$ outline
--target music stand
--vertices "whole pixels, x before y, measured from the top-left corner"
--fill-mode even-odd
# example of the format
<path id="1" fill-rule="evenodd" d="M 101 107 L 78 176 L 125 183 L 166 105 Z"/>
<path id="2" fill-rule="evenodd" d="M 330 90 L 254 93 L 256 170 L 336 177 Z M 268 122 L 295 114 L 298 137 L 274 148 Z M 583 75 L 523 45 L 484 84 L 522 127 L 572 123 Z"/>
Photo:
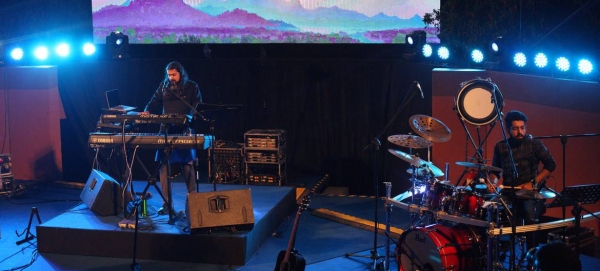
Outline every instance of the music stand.
<path id="1" fill-rule="evenodd" d="M 573 214 L 575 220 L 576 242 L 575 244 L 576 248 L 576 253 L 579 257 L 580 251 L 579 247 L 580 243 L 579 237 L 581 214 L 581 209 L 593 215 L 593 213 L 583 207 L 582 204 L 595 204 L 600 198 L 600 184 L 592 184 L 590 185 L 581 185 L 566 187 L 564 189 L 559 195 L 557 192 L 557 196 L 554 201 L 547 205 L 547 208 L 573 206 L 572 214 Z M 563 242 L 565 237 L 563 233 Z"/>

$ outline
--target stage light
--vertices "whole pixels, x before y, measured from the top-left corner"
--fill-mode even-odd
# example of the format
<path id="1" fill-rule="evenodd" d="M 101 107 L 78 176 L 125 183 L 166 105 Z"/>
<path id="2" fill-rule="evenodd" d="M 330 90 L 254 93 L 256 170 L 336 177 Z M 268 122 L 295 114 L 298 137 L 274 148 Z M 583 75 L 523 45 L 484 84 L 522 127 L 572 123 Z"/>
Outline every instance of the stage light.
<path id="1" fill-rule="evenodd" d="M 55 50 L 57 55 L 61 57 L 65 57 L 69 55 L 70 51 L 70 49 L 69 45 L 65 43 L 62 43 L 58 45 Z"/>
<path id="2" fill-rule="evenodd" d="M 555 63 L 557 69 L 562 72 L 567 72 L 570 68 L 570 64 L 569 60 L 565 57 L 558 57 Z"/>
<path id="3" fill-rule="evenodd" d="M 12 59 L 18 61 L 22 59 L 24 55 L 24 52 L 22 48 L 18 47 L 16 48 L 15 48 L 11 51 L 10 55 Z"/>
<path id="4" fill-rule="evenodd" d="M 421 48 L 424 43 L 425 45 L 426 41 L 426 32 L 422 30 L 416 30 L 418 31 L 414 31 L 410 34 L 406 35 L 405 43 L 412 47 Z"/>
<path id="5" fill-rule="evenodd" d="M 503 53 L 506 50 L 505 45 L 505 41 L 501 36 L 494 39 L 490 42 L 490 51 L 495 55 L 499 55 Z"/>
<path id="6" fill-rule="evenodd" d="M 438 57 L 443 60 L 448 60 L 450 56 L 450 51 L 448 47 L 444 46 L 440 46 L 437 51 Z"/>
<path id="7" fill-rule="evenodd" d="M 116 59 L 120 59 L 129 57 L 129 47 L 128 49 L 129 41 L 128 36 L 120 32 L 116 31 L 117 32 L 113 32 L 106 37 L 106 43 L 108 51 L 112 58 Z"/>
<path id="8" fill-rule="evenodd" d="M 34 56 L 39 60 L 45 60 L 48 58 L 49 54 L 48 48 L 44 46 L 39 46 L 41 47 L 37 47 L 34 51 Z"/>
<path id="9" fill-rule="evenodd" d="M 534 63 L 536 67 L 540 68 L 544 68 L 547 66 L 548 62 L 548 57 L 543 53 L 537 53 L 534 58 Z"/>
<path id="10" fill-rule="evenodd" d="M 406 36 L 406 41 L 405 43 L 411 46 L 413 46 L 415 42 L 415 41 L 412 35 L 411 36 L 410 34 Z"/>
<path id="11" fill-rule="evenodd" d="M 83 53 L 87 56 L 89 56 L 95 53 L 96 49 L 96 47 L 91 43 L 87 43 L 83 45 Z"/>
<path id="12" fill-rule="evenodd" d="M 482 51 L 478 49 L 475 49 L 471 51 L 471 58 L 474 63 L 480 63 L 484 60 L 484 56 Z"/>
<path id="13" fill-rule="evenodd" d="M 586 75 L 590 74 L 593 70 L 593 66 L 591 62 L 587 59 L 581 59 L 578 63 L 578 69 L 581 74 Z"/>
<path id="14" fill-rule="evenodd" d="M 431 57 L 433 54 L 433 48 L 431 44 L 425 44 L 424 46 L 423 44 L 422 50 L 423 56 L 427 58 Z"/>
<path id="15" fill-rule="evenodd" d="M 514 55 L 513 61 L 516 66 L 520 68 L 525 67 L 527 63 L 527 59 L 524 53 L 520 52 L 519 52 Z"/>

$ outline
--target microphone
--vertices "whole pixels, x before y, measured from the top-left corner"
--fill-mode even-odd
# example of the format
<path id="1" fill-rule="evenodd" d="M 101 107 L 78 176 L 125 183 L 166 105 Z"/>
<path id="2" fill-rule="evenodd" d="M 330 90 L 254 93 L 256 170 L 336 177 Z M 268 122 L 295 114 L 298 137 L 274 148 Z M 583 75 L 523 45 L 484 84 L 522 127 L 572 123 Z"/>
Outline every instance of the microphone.
<path id="1" fill-rule="evenodd" d="M 417 88 L 420 92 L 422 98 L 424 99 L 424 96 L 423 91 L 418 81 L 414 81 L 415 84 Z"/>

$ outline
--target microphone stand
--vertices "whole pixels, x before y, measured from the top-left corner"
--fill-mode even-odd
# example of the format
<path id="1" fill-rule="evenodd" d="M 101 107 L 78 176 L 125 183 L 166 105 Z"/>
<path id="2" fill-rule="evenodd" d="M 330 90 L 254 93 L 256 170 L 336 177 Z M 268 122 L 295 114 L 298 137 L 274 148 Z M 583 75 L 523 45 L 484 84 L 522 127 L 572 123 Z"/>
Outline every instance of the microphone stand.
<path id="1" fill-rule="evenodd" d="M 411 93 L 412 88 L 418 84 L 418 82 L 414 81 L 409 88 L 409 90 L 404 97 L 404 99 L 400 106 L 388 123 L 384 127 L 370 142 L 363 150 L 371 149 L 371 154 L 373 165 L 373 183 L 375 191 L 374 202 L 374 227 L 373 248 L 370 256 L 359 255 L 346 253 L 345 256 L 367 257 L 373 260 L 373 264 L 372 266 L 373 270 L 378 270 L 378 265 L 377 260 L 381 258 L 377 252 L 378 222 L 378 203 L 379 197 L 378 174 L 378 170 L 377 155 L 381 145 L 380 138 L 387 130 L 412 98 L 417 94 L 414 90 L 409 98 L 407 94 Z M 389 267 L 388 263 L 384 262 L 382 266 Z M 385 237 L 389 239 L 389 236 Z M 422 91 L 420 88 L 419 86 L 419 90 Z"/>
<path id="2" fill-rule="evenodd" d="M 559 138 L 561 142 L 562 146 L 562 188 L 567 187 L 566 184 L 566 146 L 568 138 L 581 137 L 591 137 L 600 136 L 600 133 L 593 133 L 589 134 L 581 134 L 569 135 L 547 136 L 538 136 L 534 138 L 543 139 L 550 139 Z M 562 220 L 566 219 L 566 206 L 562 206 Z"/>
<path id="3" fill-rule="evenodd" d="M 510 196 L 514 202 L 514 182 L 518 177 L 518 173 L 516 169 L 516 165 L 514 159 L 506 134 L 506 129 L 498 103 L 496 95 L 496 87 L 494 84 L 494 88 L 492 92 L 492 101 L 500 124 L 501 130 L 503 136 L 503 140 L 507 147 L 507 151 L 510 159 L 512 172 L 513 176 L 513 181 L 511 185 L 511 191 Z M 513 209 L 510 216 L 507 216 L 511 225 L 511 231 L 510 237 L 511 251 L 509 263 L 509 270 L 515 270 L 515 257 L 516 229 L 516 217 L 512 215 L 514 212 L 515 204 L 513 204 Z M 505 209 L 510 210 L 506 204 Z M 503 205 L 506 202 L 502 201 Z"/>

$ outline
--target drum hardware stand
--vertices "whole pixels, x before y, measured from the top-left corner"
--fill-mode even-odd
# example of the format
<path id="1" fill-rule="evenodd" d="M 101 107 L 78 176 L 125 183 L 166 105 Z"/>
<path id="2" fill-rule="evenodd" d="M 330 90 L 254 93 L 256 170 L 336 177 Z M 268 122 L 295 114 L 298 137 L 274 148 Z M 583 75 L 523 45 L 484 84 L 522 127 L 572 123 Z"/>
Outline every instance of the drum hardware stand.
<path id="1" fill-rule="evenodd" d="M 385 221 L 385 234 L 386 238 L 385 249 L 385 256 L 384 260 L 381 264 L 383 265 L 383 270 L 389 270 L 390 248 L 390 214 L 392 210 L 392 205 L 387 202 L 387 199 L 384 204 L 385 208 L 385 212 L 386 216 Z M 391 196 L 391 192 L 392 186 L 391 182 L 384 182 L 386 190 L 386 198 L 390 198 Z"/>
<path id="2" fill-rule="evenodd" d="M 24 243 L 32 240 L 36 238 L 30 231 L 31 226 L 34 215 L 36 216 L 38 223 L 38 225 L 41 224 L 41 220 L 39 215 L 38 210 L 36 207 L 32 207 L 30 216 L 27 228 L 20 234 L 16 231 L 15 232 L 17 236 L 18 237 L 19 237 L 25 234 L 25 238 L 16 242 L 16 245 L 20 245 Z"/>
<path id="3" fill-rule="evenodd" d="M 496 121 L 500 124 L 503 140 L 507 146 L 509 156 L 511 163 L 511 168 L 515 181 L 518 177 L 518 173 L 512 152 L 506 134 L 506 127 L 504 126 L 501 109 L 504 106 L 501 94 L 500 94 L 499 90 L 495 84 L 493 84 L 492 97 L 492 101 L 496 114 Z M 510 243 L 511 251 L 509 263 L 509 270 L 514 271 L 516 270 L 515 262 L 516 228 L 516 220 L 512 213 L 510 209 L 509 211 L 508 205 L 505 205 L 506 211 L 510 213 L 509 220 L 511 226 Z M 511 187 L 511 197 L 517 197 L 514 194 L 514 184 Z M 498 105 L 500 101 L 503 105 Z M 500 97 L 497 96 L 497 91 Z"/>
<path id="4" fill-rule="evenodd" d="M 354 256 L 359 257 L 367 257 L 373 260 L 372 266 L 372 270 L 380 270 L 381 265 L 376 262 L 381 258 L 377 252 L 378 221 L 378 210 L 379 192 L 378 169 L 377 159 L 381 144 L 380 138 L 387 130 L 399 115 L 402 110 L 407 106 L 409 101 L 419 92 L 412 89 L 414 88 L 420 90 L 420 87 L 415 87 L 419 84 L 415 80 L 410 86 L 402 102 L 393 116 L 380 132 L 370 141 L 368 145 L 363 148 L 363 150 L 370 150 L 373 163 L 373 181 L 375 197 L 374 198 L 374 228 L 373 247 L 369 256 L 346 253 L 346 257 Z M 382 265 L 388 266 L 387 262 Z M 411 94 L 410 97 L 407 95 Z"/>
<path id="5" fill-rule="evenodd" d="M 485 122 L 485 118 L 481 119 L 482 123 L 474 123 L 475 121 L 472 122 L 463 117 L 461 111 L 461 107 L 457 104 L 463 100 L 460 98 L 455 98 L 455 105 L 453 109 L 457 112 L 457 116 L 459 119 L 464 129 L 469 140 L 472 144 L 476 152 L 474 156 L 476 161 L 480 162 L 484 161 L 483 155 L 481 147 L 487 140 L 493 129 L 501 113 L 501 109 L 504 105 L 502 96 L 496 84 L 492 83 L 489 78 L 484 81 L 488 83 L 493 87 L 492 91 L 492 103 L 494 103 L 494 110 L 496 114 L 495 116 L 490 115 L 486 118 L 491 118 L 489 121 Z M 465 123 L 465 121 L 470 123 L 476 126 L 479 143 L 478 147 L 475 141 Z M 490 129 L 486 133 L 483 139 L 481 139 L 480 126 L 490 124 Z M 471 81 L 476 81 L 472 80 L 470 81 L 461 83 L 462 88 L 459 94 L 471 84 Z M 458 185 L 466 173 L 466 169 L 459 177 L 456 181 L 455 186 L 459 186 Z M 497 91 L 500 97 L 495 96 Z M 500 106 L 498 105 L 498 101 L 503 104 Z M 476 79 L 479 80 L 483 80 L 480 78 Z"/>

